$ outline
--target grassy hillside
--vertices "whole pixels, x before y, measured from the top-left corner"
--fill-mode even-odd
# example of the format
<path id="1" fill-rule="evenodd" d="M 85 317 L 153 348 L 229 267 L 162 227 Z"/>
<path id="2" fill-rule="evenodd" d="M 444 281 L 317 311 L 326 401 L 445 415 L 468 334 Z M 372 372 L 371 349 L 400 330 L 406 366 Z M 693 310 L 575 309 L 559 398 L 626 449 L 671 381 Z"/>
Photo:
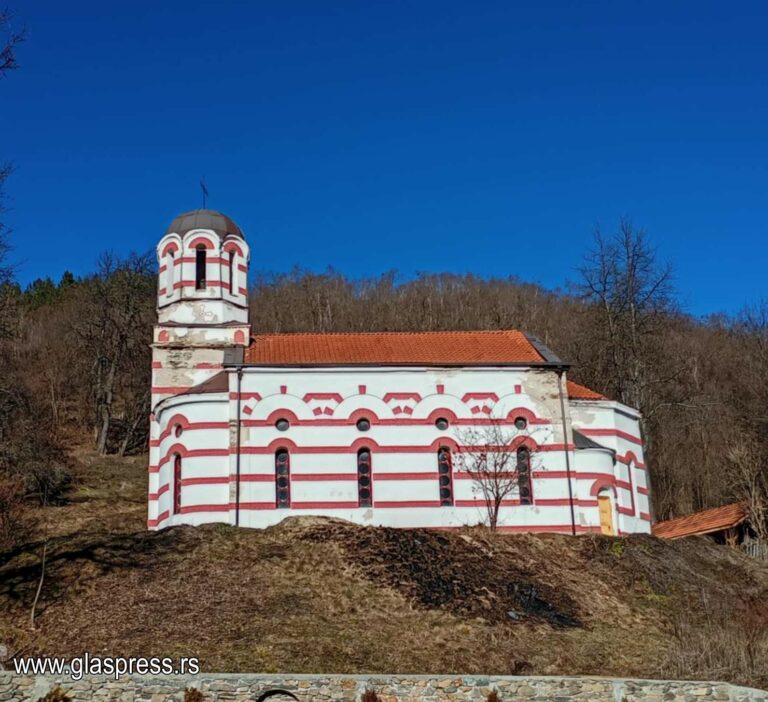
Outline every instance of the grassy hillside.
<path id="1" fill-rule="evenodd" d="M 144 494 L 146 475 L 144 459 L 97 459 L 83 454 L 77 488 L 69 505 L 45 509 L 27 548 L 0 561 L 0 640 L 21 653 L 199 656 L 206 671 L 376 672 L 595 673 L 609 675 L 717 678 L 758 685 L 768 685 L 768 567 L 702 539 L 666 543 L 646 536 L 618 539 L 594 536 L 496 536 L 476 527 L 460 533 L 364 528 L 333 520 L 295 518 L 267 531 L 240 530 L 220 525 L 146 532 Z M 45 536 L 49 539 L 49 563 L 35 630 L 29 628 L 29 613 L 40 571 L 39 558 Z"/>

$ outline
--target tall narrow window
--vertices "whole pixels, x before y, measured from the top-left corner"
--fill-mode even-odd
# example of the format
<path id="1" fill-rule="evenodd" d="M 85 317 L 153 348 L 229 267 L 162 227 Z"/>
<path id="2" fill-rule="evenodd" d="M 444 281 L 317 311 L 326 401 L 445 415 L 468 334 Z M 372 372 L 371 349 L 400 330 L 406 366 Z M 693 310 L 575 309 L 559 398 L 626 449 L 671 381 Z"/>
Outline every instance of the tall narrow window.
<path id="1" fill-rule="evenodd" d="M 179 455 L 175 455 L 174 460 L 173 498 L 173 513 L 178 515 L 181 511 L 181 497 L 182 465 L 182 460 Z"/>
<path id="2" fill-rule="evenodd" d="M 532 504 L 531 476 L 530 467 L 530 452 L 528 448 L 524 447 L 520 447 L 517 452 L 517 478 L 519 498 L 521 505 L 528 505 Z"/>
<path id="3" fill-rule="evenodd" d="M 196 271 L 195 286 L 196 290 L 201 290 L 206 288 L 206 250 L 203 245 L 199 245 L 196 250 Z"/>
<path id="4" fill-rule="evenodd" d="M 440 447 L 437 454 L 439 483 L 440 502 L 441 506 L 449 506 L 453 505 L 452 472 L 452 462 L 450 449 L 446 447 Z"/>
<path id="5" fill-rule="evenodd" d="M 174 281 L 174 253 L 171 249 L 168 254 L 166 261 L 166 295 L 170 297 L 173 293 Z"/>
<path id="6" fill-rule="evenodd" d="M 358 501 L 360 507 L 372 507 L 372 490 L 371 453 L 368 448 L 363 448 L 358 451 L 357 458 L 358 488 Z"/>
<path id="7" fill-rule="evenodd" d="M 289 452 L 285 449 L 279 449 L 275 455 L 276 502 L 276 508 L 290 508 L 290 461 Z"/>
<path id="8" fill-rule="evenodd" d="M 229 282 L 229 291 L 231 295 L 235 295 L 236 292 L 234 288 L 234 276 L 235 258 L 235 254 L 232 249 L 229 253 L 229 274 L 228 278 Z"/>

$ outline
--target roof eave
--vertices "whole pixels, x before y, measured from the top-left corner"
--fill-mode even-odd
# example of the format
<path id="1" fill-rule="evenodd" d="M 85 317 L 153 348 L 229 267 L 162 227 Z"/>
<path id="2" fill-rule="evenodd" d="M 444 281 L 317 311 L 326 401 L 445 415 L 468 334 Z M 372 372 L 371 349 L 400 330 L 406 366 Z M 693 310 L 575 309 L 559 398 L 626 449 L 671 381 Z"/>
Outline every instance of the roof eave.
<path id="1" fill-rule="evenodd" d="M 536 362 L 503 362 L 459 363 L 402 362 L 371 362 L 357 363 L 353 362 L 335 363 L 270 363 L 244 362 L 242 363 L 226 363 L 222 365 L 226 368 L 245 368 L 249 367 L 260 368 L 365 368 L 388 367 L 435 368 L 490 368 L 503 367 L 526 368 L 537 368 L 557 370 L 567 370 L 571 365 L 566 363 Z"/>

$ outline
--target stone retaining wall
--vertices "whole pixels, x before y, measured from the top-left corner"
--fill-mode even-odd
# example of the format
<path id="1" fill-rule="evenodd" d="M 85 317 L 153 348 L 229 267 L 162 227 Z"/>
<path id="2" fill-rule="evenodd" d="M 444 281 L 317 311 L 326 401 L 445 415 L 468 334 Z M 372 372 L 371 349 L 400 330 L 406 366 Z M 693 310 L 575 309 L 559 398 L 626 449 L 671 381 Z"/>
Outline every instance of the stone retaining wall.
<path id="1" fill-rule="evenodd" d="M 354 676 L 336 675 L 268 675 L 206 674 L 195 676 L 144 677 L 138 676 L 125 677 L 117 681 L 106 678 L 90 678 L 79 681 L 41 677 L 22 677 L 9 672 L 0 672 L 0 702 L 36 702 L 57 687 L 66 691 L 71 699 L 79 701 L 159 702 L 184 702 L 187 687 L 199 690 L 207 702 L 255 702 L 270 690 L 286 689 L 300 702 L 339 700 L 358 701 L 367 690 L 374 690 L 382 702 L 437 702 L 442 700 L 483 702 L 495 690 L 501 701 L 516 700 L 530 702 L 768 702 L 768 692 L 722 683 L 675 681 L 633 680 L 592 677 L 427 676 L 407 675 Z M 281 702 L 292 697 L 276 695 L 265 697 L 271 702 Z"/>

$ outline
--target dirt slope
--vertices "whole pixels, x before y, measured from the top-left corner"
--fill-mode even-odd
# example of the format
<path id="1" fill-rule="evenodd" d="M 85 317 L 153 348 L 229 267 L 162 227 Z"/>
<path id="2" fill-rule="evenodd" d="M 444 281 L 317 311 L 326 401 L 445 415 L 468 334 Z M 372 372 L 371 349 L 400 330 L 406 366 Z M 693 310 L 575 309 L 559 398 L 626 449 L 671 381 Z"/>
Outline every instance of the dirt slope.
<path id="1" fill-rule="evenodd" d="M 154 533 L 144 531 L 144 460 L 99 461 L 84 455 L 79 489 L 71 504 L 46 510 L 35 540 L 19 553 L 0 558 L 0 641 L 22 653 L 199 656 L 205 669 L 221 671 L 555 673 L 718 678 L 759 685 L 768 684 L 768 568 L 703 539 L 667 542 L 647 537 L 618 538 L 548 535 L 496 536 L 478 528 L 457 533 L 364 528 L 329 519 L 291 519 L 267 531 L 241 530 L 219 525 L 176 528 Z M 29 611 L 39 575 L 39 554 L 44 533 L 51 539 L 49 564 L 35 632 L 28 627 Z"/>

